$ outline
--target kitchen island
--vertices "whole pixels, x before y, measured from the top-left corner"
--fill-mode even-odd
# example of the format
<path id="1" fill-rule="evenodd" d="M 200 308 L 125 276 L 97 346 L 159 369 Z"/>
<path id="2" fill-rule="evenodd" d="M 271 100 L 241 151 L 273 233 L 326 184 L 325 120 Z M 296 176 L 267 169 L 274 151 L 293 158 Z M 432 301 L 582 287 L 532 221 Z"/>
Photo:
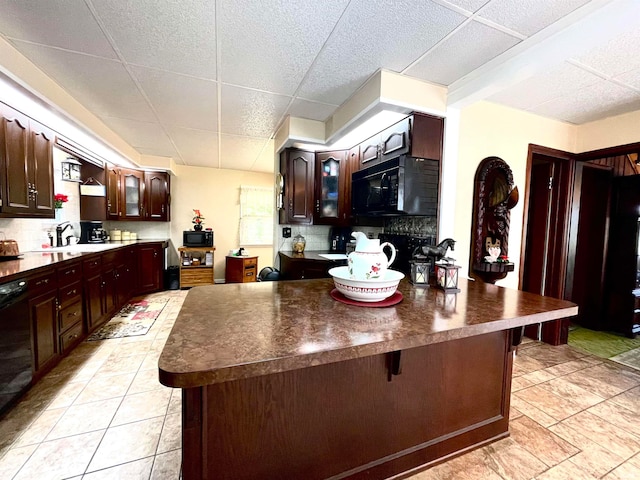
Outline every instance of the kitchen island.
<path id="1" fill-rule="evenodd" d="M 569 302 L 460 279 L 460 294 L 448 294 L 436 289 L 414 288 L 405 278 L 398 287 L 405 299 L 395 306 L 383 308 L 350 306 L 336 301 L 329 295 L 334 285 L 331 279 L 202 286 L 190 290 L 159 360 L 159 374 L 162 384 L 183 389 L 183 479 L 286 479 L 357 478 L 380 479 L 417 471 L 434 463 L 508 435 L 509 405 L 513 351 L 523 326 L 577 315 L 577 307 Z"/>

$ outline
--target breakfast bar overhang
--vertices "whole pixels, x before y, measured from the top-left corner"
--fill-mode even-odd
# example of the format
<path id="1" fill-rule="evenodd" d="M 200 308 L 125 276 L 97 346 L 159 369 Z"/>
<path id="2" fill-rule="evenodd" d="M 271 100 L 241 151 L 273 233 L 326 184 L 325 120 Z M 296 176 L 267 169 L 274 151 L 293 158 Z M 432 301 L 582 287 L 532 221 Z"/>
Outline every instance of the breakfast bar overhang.
<path id="1" fill-rule="evenodd" d="M 507 436 L 513 352 L 523 326 L 577 315 L 577 307 L 569 302 L 478 282 L 460 280 L 461 293 L 448 294 L 435 288 L 416 288 L 404 279 L 399 286 L 404 301 L 394 306 L 381 308 L 346 305 L 331 298 L 332 279 L 218 285 L 194 288 L 189 292 L 159 360 L 159 374 L 162 384 L 183 389 L 182 431 L 183 479 L 370 479 L 399 478 L 455 455 Z"/>

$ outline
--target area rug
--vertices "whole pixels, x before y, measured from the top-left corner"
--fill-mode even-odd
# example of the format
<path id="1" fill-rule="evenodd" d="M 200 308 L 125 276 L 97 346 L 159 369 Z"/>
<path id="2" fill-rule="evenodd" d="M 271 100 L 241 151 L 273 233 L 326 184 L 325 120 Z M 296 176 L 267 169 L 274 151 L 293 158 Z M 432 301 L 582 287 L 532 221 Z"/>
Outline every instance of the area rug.
<path id="1" fill-rule="evenodd" d="M 569 332 L 568 343 L 569 345 L 602 358 L 606 358 L 635 368 L 640 369 L 640 338 L 631 339 L 619 334 L 608 332 L 596 331 L 576 326 L 572 326 Z"/>
<path id="2" fill-rule="evenodd" d="M 88 341 L 92 341 L 133 336 L 145 335 L 154 323 L 168 302 L 168 298 L 146 296 L 148 297 L 133 299 L 128 303 L 102 327 L 87 338 Z"/>

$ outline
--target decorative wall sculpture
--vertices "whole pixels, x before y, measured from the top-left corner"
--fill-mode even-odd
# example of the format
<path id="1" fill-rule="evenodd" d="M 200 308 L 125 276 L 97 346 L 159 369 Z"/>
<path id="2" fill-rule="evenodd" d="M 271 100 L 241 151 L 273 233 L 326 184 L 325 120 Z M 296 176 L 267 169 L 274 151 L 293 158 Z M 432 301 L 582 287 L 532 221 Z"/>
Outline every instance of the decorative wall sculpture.
<path id="1" fill-rule="evenodd" d="M 472 277 L 491 283 L 503 278 L 514 269 L 514 264 L 508 261 L 508 242 L 510 218 L 510 210 L 517 204 L 519 197 L 518 189 L 514 184 L 512 171 L 505 161 L 497 157 L 487 157 L 480 163 L 476 172 L 474 186 L 473 224 L 471 244 L 470 266 L 469 270 Z"/>

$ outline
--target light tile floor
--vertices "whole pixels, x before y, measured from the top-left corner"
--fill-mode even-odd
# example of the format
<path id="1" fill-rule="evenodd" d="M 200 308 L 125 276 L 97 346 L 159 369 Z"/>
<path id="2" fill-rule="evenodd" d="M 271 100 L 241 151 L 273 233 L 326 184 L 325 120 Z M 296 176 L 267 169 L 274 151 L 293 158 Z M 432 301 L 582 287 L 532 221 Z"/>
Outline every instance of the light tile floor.
<path id="1" fill-rule="evenodd" d="M 181 456 L 180 391 L 162 386 L 157 379 L 158 358 L 187 291 L 168 291 L 169 302 L 147 335 L 83 343 L 33 388 L 0 422 L 0 479 L 161 479 L 176 480 L 180 478 Z M 514 365 L 510 428 L 511 436 L 412 476 L 412 480 L 470 479 L 523 480 L 585 479 L 640 480 L 640 371 L 586 354 L 566 346 L 554 347 L 527 340 L 519 349 Z"/>

